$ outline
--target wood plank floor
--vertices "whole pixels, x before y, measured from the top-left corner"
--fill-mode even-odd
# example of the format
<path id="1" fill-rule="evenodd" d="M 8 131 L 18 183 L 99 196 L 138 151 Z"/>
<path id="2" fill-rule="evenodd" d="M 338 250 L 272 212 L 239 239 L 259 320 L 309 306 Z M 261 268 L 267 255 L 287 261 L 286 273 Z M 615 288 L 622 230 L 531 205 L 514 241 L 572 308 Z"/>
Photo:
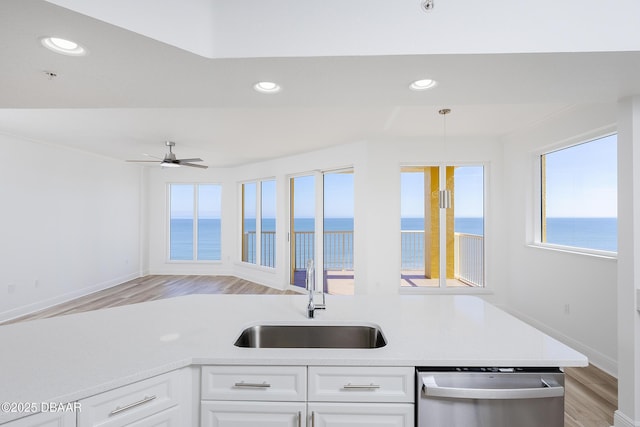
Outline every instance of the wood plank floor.
<path id="1" fill-rule="evenodd" d="M 295 293 L 290 291 L 280 291 L 231 276 L 168 276 L 152 275 L 130 281 L 114 287 L 98 292 L 25 316 L 1 324 L 7 324 L 30 320 L 57 316 L 142 302 L 191 294 L 290 294 Z M 608 427 L 613 425 L 613 413 L 617 408 L 617 380 L 594 366 L 583 368 L 566 368 L 565 384 L 566 388 L 565 405 L 565 427 Z"/>

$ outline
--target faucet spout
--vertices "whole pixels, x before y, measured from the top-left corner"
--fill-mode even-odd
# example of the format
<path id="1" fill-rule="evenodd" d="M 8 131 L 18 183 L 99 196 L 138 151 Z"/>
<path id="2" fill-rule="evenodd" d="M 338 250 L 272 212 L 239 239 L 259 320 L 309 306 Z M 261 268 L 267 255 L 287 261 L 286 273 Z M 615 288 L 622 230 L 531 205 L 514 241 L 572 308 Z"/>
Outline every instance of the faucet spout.
<path id="1" fill-rule="evenodd" d="M 309 296 L 307 308 L 307 318 L 314 318 L 315 312 L 316 307 L 314 302 L 315 284 L 314 264 L 312 259 L 307 262 L 306 279 L 306 287 L 308 291 L 308 296 Z"/>

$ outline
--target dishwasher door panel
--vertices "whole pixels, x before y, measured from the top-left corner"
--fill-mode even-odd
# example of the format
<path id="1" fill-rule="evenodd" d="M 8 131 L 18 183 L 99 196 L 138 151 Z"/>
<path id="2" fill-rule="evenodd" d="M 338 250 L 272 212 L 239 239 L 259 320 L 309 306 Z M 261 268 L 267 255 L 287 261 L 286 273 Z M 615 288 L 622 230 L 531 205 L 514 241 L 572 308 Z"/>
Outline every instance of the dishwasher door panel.
<path id="1" fill-rule="evenodd" d="M 564 427 L 564 378 L 562 373 L 480 373 L 455 372 L 419 372 L 417 380 L 418 391 L 417 412 L 417 427 Z"/>

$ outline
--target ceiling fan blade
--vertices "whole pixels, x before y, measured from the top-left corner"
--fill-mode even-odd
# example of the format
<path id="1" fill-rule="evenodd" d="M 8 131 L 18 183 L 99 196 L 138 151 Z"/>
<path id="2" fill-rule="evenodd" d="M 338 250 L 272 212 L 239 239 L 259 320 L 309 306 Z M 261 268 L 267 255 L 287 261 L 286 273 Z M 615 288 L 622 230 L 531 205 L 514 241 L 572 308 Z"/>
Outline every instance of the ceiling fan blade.
<path id="1" fill-rule="evenodd" d="M 127 162 L 146 162 L 157 163 L 160 161 L 156 160 L 124 160 Z"/>
<path id="2" fill-rule="evenodd" d="M 192 158 L 188 159 L 177 159 L 177 161 L 182 163 L 187 162 L 202 162 L 203 160 L 199 158 Z"/>
<path id="3" fill-rule="evenodd" d="M 181 162 L 178 164 L 181 166 L 187 166 L 192 167 L 203 168 L 205 169 L 209 167 L 205 165 L 194 164 L 192 163 L 187 163 Z"/>

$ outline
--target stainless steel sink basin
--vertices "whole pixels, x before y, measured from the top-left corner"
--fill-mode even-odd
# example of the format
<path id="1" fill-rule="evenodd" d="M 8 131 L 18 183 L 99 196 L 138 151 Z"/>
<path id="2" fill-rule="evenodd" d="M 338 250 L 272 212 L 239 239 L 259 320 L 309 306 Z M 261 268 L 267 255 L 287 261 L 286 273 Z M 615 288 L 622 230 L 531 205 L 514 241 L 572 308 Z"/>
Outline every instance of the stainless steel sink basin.
<path id="1" fill-rule="evenodd" d="M 387 343 L 380 329 L 376 326 L 362 325 L 256 325 L 244 329 L 234 344 L 238 347 L 259 348 L 322 348 L 345 349 L 368 349 L 384 347 Z"/>

